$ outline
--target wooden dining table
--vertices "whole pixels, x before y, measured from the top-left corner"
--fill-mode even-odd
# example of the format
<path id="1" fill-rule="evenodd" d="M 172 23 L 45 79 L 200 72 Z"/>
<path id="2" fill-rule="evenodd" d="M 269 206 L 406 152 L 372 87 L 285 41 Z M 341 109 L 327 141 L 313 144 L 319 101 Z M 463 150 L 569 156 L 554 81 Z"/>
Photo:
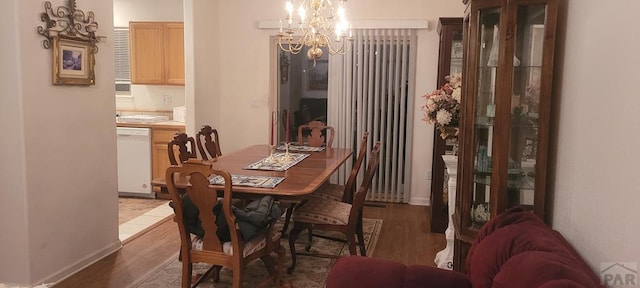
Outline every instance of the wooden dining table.
<path id="1" fill-rule="evenodd" d="M 252 145 L 221 156 L 211 162 L 213 169 L 225 170 L 234 175 L 284 177 L 283 181 L 273 188 L 267 188 L 233 185 L 234 197 L 243 198 L 250 198 L 270 195 L 279 200 L 299 200 L 312 193 L 328 181 L 330 177 L 353 153 L 352 149 L 338 148 L 327 148 L 322 151 L 314 152 L 289 152 L 310 154 L 308 157 L 284 171 L 276 171 L 243 169 L 248 165 L 258 161 L 270 155 L 270 145 Z M 161 191 L 166 191 L 166 181 L 164 177 L 152 180 L 152 186 L 161 187 Z M 188 185 L 185 175 L 176 175 L 176 187 L 184 188 Z M 211 185 L 212 188 L 224 188 L 220 185 Z"/>

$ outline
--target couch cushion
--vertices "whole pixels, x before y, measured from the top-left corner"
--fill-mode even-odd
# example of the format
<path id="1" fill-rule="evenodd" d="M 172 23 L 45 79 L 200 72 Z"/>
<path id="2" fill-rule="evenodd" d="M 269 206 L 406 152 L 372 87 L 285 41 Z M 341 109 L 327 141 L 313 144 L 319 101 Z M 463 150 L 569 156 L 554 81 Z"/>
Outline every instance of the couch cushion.
<path id="1" fill-rule="evenodd" d="M 407 268 L 404 264 L 386 260 L 357 256 L 346 256 L 338 259 L 327 276 L 326 288 L 338 288 L 349 287 L 353 288 L 364 287 L 403 287 Z"/>
<path id="2" fill-rule="evenodd" d="M 569 287 L 566 283 L 572 283 L 580 287 L 600 287 L 590 279 L 589 271 L 577 268 L 574 259 L 562 256 L 559 254 L 541 251 L 527 251 L 519 254 L 510 258 L 502 267 L 494 279 L 492 287 L 524 287 L 539 287 L 543 286 L 552 287 Z M 558 281 L 559 279 L 564 281 Z"/>
<path id="3" fill-rule="evenodd" d="M 338 259 L 327 277 L 326 288 L 393 288 L 397 287 L 412 288 L 444 288 L 449 287 L 470 288 L 471 286 L 465 275 L 457 272 L 421 265 L 413 265 L 407 266 L 401 263 L 388 260 L 358 256 L 346 256 Z"/>
<path id="4" fill-rule="evenodd" d="M 403 287 L 409 288 L 407 287 L 423 288 L 427 287 L 440 288 L 450 287 L 463 288 L 472 288 L 471 284 L 465 274 L 457 272 L 423 265 L 411 265 L 407 267 L 407 271 L 405 275 L 405 282 Z"/>
<path id="5" fill-rule="evenodd" d="M 479 231 L 478 236 L 471 248 L 467 257 L 467 272 L 473 287 L 538 287 L 550 281 L 566 279 L 577 283 L 585 287 L 601 287 L 598 278 L 566 240 L 557 232 L 550 228 L 532 213 L 519 208 L 506 211 L 490 221 Z"/>

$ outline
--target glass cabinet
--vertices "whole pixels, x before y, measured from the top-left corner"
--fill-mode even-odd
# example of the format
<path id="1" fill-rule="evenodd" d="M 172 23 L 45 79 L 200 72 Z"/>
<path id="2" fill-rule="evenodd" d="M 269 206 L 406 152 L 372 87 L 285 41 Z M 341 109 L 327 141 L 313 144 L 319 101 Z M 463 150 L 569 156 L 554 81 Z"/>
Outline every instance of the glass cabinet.
<path id="1" fill-rule="evenodd" d="M 464 271 L 466 253 L 478 230 L 491 218 L 511 207 L 524 206 L 543 219 L 545 218 L 545 204 L 550 116 L 550 107 L 552 100 L 552 81 L 557 11 L 557 0 L 464 0 L 467 4 L 464 22 L 464 65 L 462 113 L 458 180 L 455 221 L 456 226 L 456 244 L 454 266 L 456 270 Z"/>
<path id="2" fill-rule="evenodd" d="M 447 200 L 448 184 L 445 164 L 441 156 L 445 154 L 453 154 L 454 145 L 457 140 L 449 138 L 445 140 L 440 137 L 440 131 L 435 128 L 434 135 L 434 142 L 430 200 L 431 210 L 430 222 L 431 232 L 442 233 L 447 229 L 449 216 Z M 437 87 L 442 87 L 446 82 L 445 77 L 453 74 L 462 72 L 462 55 L 463 49 L 462 22 L 462 18 L 439 18 L 438 25 L 438 32 L 440 36 Z"/>

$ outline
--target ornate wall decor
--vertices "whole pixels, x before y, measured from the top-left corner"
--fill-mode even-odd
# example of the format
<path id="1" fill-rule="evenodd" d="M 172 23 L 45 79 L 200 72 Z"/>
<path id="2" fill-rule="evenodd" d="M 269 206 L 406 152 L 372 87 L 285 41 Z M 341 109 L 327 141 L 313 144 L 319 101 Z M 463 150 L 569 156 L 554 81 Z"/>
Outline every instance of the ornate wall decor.
<path id="1" fill-rule="evenodd" d="M 53 11 L 51 1 L 44 2 L 44 12 L 40 14 L 40 18 L 46 24 L 37 27 L 37 33 L 47 38 L 42 41 L 42 45 L 46 50 L 53 46 L 53 85 L 95 85 L 94 63 L 94 56 L 98 51 L 97 43 L 103 41 L 106 37 L 96 35 L 98 24 L 94 19 L 96 15 L 91 11 L 87 12 L 77 9 L 75 0 L 68 0 L 68 6 L 59 6 Z"/>

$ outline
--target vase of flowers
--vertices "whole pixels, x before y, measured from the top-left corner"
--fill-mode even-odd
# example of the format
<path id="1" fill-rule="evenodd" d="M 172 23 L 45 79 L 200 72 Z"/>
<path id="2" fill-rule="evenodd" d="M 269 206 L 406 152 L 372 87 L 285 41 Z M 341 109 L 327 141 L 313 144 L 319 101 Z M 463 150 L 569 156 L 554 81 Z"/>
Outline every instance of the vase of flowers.
<path id="1" fill-rule="evenodd" d="M 441 88 L 422 96 L 427 101 L 422 107 L 424 114 L 423 121 L 434 125 L 440 132 L 440 137 L 443 139 L 457 138 L 459 130 L 460 112 L 461 82 L 462 76 L 459 72 L 445 77 L 446 82 Z"/>

